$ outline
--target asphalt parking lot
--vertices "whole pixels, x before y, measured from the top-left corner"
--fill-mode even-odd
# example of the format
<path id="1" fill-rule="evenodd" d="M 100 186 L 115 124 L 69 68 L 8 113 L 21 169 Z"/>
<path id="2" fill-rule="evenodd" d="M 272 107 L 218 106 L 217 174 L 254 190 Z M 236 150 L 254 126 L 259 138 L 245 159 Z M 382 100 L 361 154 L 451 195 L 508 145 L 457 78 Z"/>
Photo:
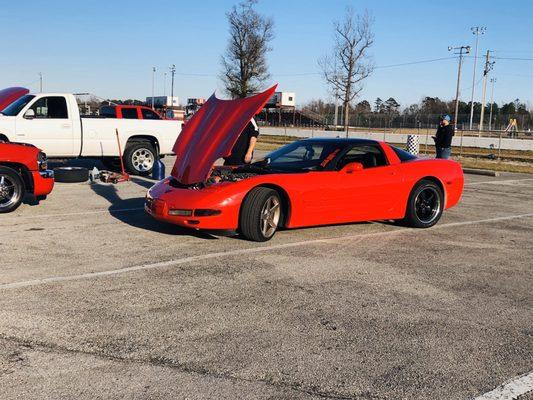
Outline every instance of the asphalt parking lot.
<path id="1" fill-rule="evenodd" d="M 142 211 L 143 197 L 152 180 L 140 179 L 118 185 L 58 184 L 48 199 L 37 206 L 25 204 L 14 213 L 0 216 L 0 398 L 5 399 L 183 399 L 470 399 L 492 390 L 502 383 L 533 370 L 533 300 L 532 295 L 533 175 L 506 174 L 496 178 L 468 175 L 461 205 L 446 212 L 438 225 L 430 230 L 415 230 L 384 223 L 365 223 L 278 232 L 272 241 L 260 244 L 229 237 L 216 237 L 156 222 Z"/>

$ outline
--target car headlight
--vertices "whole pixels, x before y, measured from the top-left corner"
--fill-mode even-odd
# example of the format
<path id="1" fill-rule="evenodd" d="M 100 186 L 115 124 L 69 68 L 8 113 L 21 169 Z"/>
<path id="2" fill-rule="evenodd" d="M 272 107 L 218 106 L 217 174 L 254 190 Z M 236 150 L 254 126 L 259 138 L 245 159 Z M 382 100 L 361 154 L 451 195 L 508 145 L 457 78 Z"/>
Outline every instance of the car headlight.
<path id="1" fill-rule="evenodd" d="M 39 171 L 44 171 L 48 169 L 48 162 L 46 154 L 43 152 L 39 152 L 37 158 L 37 162 Z"/>

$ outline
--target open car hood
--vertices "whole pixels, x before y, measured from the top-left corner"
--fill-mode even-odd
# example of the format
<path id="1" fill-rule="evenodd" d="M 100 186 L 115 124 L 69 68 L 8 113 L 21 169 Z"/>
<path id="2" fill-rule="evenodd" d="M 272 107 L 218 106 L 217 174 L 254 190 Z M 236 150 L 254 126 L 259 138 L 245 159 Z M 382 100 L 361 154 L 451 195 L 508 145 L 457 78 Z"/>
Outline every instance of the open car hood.
<path id="1" fill-rule="evenodd" d="M 213 165 L 217 159 L 229 156 L 234 145 L 240 134 L 254 115 L 263 108 L 266 103 L 273 95 L 277 84 L 265 91 L 256 95 L 242 99 L 228 100 L 217 99 L 214 93 L 183 127 L 176 141 L 173 150 L 177 157 L 171 175 L 177 179 L 181 184 L 188 185 L 205 181 L 207 179 Z"/>
<path id="2" fill-rule="evenodd" d="M 28 89 L 20 87 L 11 87 L 4 89 L 0 90 L 0 112 L 7 107 L 7 106 L 21 97 L 29 93 Z"/>

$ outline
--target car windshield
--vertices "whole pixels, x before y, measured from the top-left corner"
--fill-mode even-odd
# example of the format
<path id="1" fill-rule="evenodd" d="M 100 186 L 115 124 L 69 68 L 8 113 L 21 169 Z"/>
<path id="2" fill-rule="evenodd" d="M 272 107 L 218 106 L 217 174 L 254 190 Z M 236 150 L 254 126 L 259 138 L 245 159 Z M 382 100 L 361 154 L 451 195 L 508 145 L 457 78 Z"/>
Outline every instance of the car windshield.
<path id="1" fill-rule="evenodd" d="M 304 170 L 320 170 L 324 169 L 340 150 L 344 146 L 337 142 L 300 141 L 297 141 L 281 148 L 271 153 L 264 159 L 268 161 L 268 166 L 277 169 Z M 259 163 L 265 163 L 260 161 Z"/>
<path id="2" fill-rule="evenodd" d="M 12 103 L 0 112 L 4 115 L 9 116 L 15 116 L 36 96 L 32 95 L 25 95 L 20 98 Z"/>

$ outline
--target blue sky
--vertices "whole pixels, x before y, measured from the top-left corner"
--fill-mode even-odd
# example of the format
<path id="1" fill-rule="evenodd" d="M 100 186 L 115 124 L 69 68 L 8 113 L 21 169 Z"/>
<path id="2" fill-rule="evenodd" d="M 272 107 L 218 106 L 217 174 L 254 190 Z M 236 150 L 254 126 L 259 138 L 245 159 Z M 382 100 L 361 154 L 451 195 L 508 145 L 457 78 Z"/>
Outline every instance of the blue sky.
<path id="1" fill-rule="evenodd" d="M 80 2 L 59 0 L 45 2 L 27 0 L 4 2 L 0 7 L 0 36 L 3 46 L 0 61 L 0 87 L 26 85 L 33 90 L 38 90 L 38 72 L 44 73 L 44 91 L 90 92 L 106 98 L 144 98 L 151 95 L 152 66 L 156 67 L 156 94 L 163 94 L 163 74 L 170 64 L 176 64 L 175 92 L 183 103 L 187 97 L 207 97 L 216 89 L 221 92 L 219 57 L 225 49 L 228 37 L 225 13 L 237 2 L 216 0 L 188 1 L 171 1 L 163 0 L 152 2 L 129 0 Z M 317 59 L 327 52 L 332 42 L 332 21 L 342 17 L 345 7 L 351 4 L 358 13 L 367 9 L 374 17 L 375 44 L 371 51 L 376 66 L 447 57 L 451 55 L 447 50 L 448 45 L 473 45 L 474 39 L 469 27 L 477 25 L 488 27 L 486 34 L 480 38 L 479 55 L 484 54 L 487 49 L 494 50 L 497 57 L 533 58 L 533 2 L 528 0 L 502 1 L 420 1 L 260 0 L 258 10 L 274 19 L 276 36 L 272 44 L 273 50 L 268 57 L 273 82 L 279 82 L 281 90 L 294 91 L 300 104 L 313 98 L 328 98 L 329 93 L 318 72 Z M 450 99 L 454 97 L 457 68 L 457 61 L 452 60 L 390 68 L 378 68 L 366 82 L 361 98 L 372 102 L 378 96 L 384 99 L 393 96 L 403 107 L 427 95 Z M 519 98 L 533 106 L 533 61 L 497 60 L 492 77 L 496 77 L 495 101 L 509 101 Z M 472 81 L 473 59 L 466 59 L 462 82 L 462 99 L 469 100 Z M 476 89 L 476 100 L 481 98 L 481 84 Z M 478 61 L 478 77 L 481 77 L 482 63 Z M 169 94 L 170 79 L 167 75 L 167 90 Z"/>

